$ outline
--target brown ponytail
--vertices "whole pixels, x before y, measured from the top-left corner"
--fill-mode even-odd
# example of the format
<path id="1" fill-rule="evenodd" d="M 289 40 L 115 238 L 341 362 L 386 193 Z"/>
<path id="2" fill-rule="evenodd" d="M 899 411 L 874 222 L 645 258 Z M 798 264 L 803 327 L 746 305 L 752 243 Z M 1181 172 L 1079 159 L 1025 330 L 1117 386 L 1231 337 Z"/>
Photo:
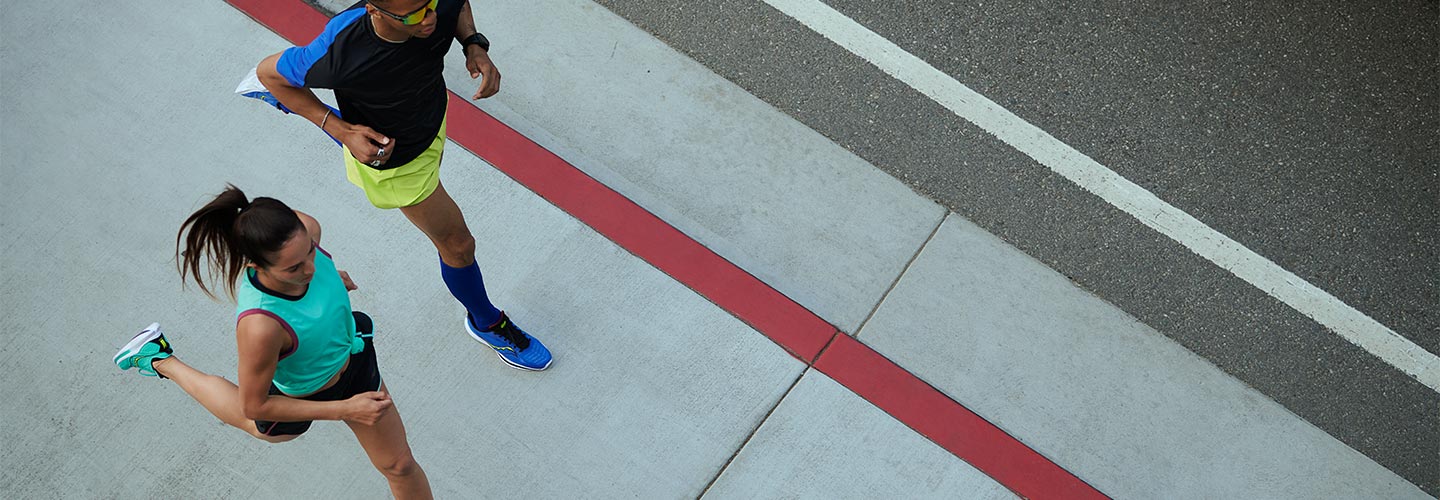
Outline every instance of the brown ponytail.
<path id="1" fill-rule="evenodd" d="M 205 273 L 213 283 L 223 277 L 227 294 L 231 299 L 235 298 L 237 282 L 248 262 L 263 268 L 271 265 L 270 255 L 279 250 L 290 237 L 304 226 L 293 210 L 278 200 L 265 197 L 248 200 L 244 193 L 228 183 L 226 189 L 213 200 L 187 218 L 181 227 L 176 241 L 177 265 L 183 281 L 190 277 L 210 298 L 217 298 L 201 276 Z M 208 273 L 201 272 L 202 260 L 206 261 Z M 201 254 L 208 254 L 207 260 Z"/>

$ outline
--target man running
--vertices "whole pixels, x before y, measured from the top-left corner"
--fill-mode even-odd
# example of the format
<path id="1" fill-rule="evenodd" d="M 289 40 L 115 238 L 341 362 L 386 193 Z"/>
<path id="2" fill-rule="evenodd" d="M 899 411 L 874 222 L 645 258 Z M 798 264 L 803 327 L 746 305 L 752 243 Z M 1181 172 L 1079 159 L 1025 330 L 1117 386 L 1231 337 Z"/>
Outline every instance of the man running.
<path id="1" fill-rule="evenodd" d="M 499 91 L 500 75 L 488 55 L 489 41 L 476 30 L 467 0 L 365 0 L 336 15 L 310 45 L 293 47 L 262 60 L 256 70 L 260 81 L 284 109 L 306 118 L 342 144 L 348 181 L 362 188 L 370 202 L 381 209 L 397 208 L 432 241 L 439 252 L 442 280 L 467 311 L 465 327 L 473 337 L 487 344 L 510 366 L 527 370 L 545 370 L 553 358 L 543 344 L 513 324 L 488 298 L 474 254 L 476 245 L 459 208 L 439 181 L 439 168 L 445 142 L 447 91 L 442 74 L 444 58 L 454 40 L 460 41 L 471 77 L 482 81 L 472 99 L 487 98 Z M 334 89 L 339 113 L 323 104 L 312 92 L 313 88 Z"/>

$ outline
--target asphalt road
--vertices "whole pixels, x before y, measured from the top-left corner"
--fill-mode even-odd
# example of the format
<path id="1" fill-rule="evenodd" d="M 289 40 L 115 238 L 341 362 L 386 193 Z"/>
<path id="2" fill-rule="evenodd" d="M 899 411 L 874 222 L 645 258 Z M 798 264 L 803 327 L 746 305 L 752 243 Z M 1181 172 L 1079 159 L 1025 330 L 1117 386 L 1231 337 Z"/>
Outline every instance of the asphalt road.
<path id="1" fill-rule="evenodd" d="M 828 4 L 1165 200 L 1433 352 L 1440 353 L 1440 115 L 1440 5 L 1433 1 L 1269 3 L 1130 1 L 1065 5 L 1041 1 L 975 2 L 830 0 Z M 1305 316 L 1138 222 L 758 0 L 706 2 L 667 0 L 598 0 L 601 4 L 977 224 L 1029 253 L 1429 492 L 1440 493 L 1440 396 Z"/>

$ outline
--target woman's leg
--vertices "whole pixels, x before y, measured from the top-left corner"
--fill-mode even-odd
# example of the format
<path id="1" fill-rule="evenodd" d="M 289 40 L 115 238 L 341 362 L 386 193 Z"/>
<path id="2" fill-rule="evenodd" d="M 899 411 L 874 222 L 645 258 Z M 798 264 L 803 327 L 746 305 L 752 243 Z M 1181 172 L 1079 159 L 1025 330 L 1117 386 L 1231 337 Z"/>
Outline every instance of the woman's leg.
<path id="1" fill-rule="evenodd" d="M 297 435 L 269 436 L 259 432 L 253 420 L 245 418 L 238 387 L 224 378 L 208 374 L 192 368 L 175 357 L 170 357 L 153 361 L 153 369 L 173 381 L 211 413 L 225 423 L 240 429 L 259 439 L 277 443 L 294 439 Z"/>
<path id="2" fill-rule="evenodd" d="M 406 437 L 406 433 L 398 409 L 392 407 L 373 427 L 346 421 L 354 433 L 375 467 L 384 475 L 389 483 L 393 495 L 397 500 L 418 499 L 431 499 L 432 495 L 427 477 L 422 469 L 412 456 Z M 383 382 L 379 391 L 389 393 Z"/>

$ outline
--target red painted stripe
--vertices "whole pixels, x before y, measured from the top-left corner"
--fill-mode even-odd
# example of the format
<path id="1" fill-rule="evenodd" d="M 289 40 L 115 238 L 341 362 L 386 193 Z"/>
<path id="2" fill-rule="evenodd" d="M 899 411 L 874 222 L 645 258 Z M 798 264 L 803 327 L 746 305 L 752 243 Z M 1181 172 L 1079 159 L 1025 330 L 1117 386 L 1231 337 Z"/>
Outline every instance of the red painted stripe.
<path id="1" fill-rule="evenodd" d="M 811 312 L 629 200 L 451 92 L 449 98 L 448 137 L 617 244 L 714 302 L 804 361 L 814 362 L 816 368 L 1022 496 L 1033 498 L 1105 498 L 1102 494 L 868 347 L 843 334 Z M 295 44 L 307 43 L 320 33 L 327 18 L 297 0 L 227 0 L 234 6 Z"/>
<path id="2" fill-rule="evenodd" d="M 517 181 L 637 256 L 704 296 L 761 332 L 802 360 L 812 361 L 836 329 L 798 304 L 631 201 L 469 103 L 452 92 L 450 96 L 448 137 Z"/>
<path id="3" fill-rule="evenodd" d="M 1076 499 L 1107 498 L 1100 492 L 880 354 L 851 337 L 842 334 L 821 354 L 814 367 L 863 397 L 910 427 L 1023 497 Z"/>
<path id="4" fill-rule="evenodd" d="M 300 0 L 226 0 L 231 5 L 292 43 L 299 45 L 308 43 L 320 34 L 329 19 L 315 9 L 303 4 Z"/>

